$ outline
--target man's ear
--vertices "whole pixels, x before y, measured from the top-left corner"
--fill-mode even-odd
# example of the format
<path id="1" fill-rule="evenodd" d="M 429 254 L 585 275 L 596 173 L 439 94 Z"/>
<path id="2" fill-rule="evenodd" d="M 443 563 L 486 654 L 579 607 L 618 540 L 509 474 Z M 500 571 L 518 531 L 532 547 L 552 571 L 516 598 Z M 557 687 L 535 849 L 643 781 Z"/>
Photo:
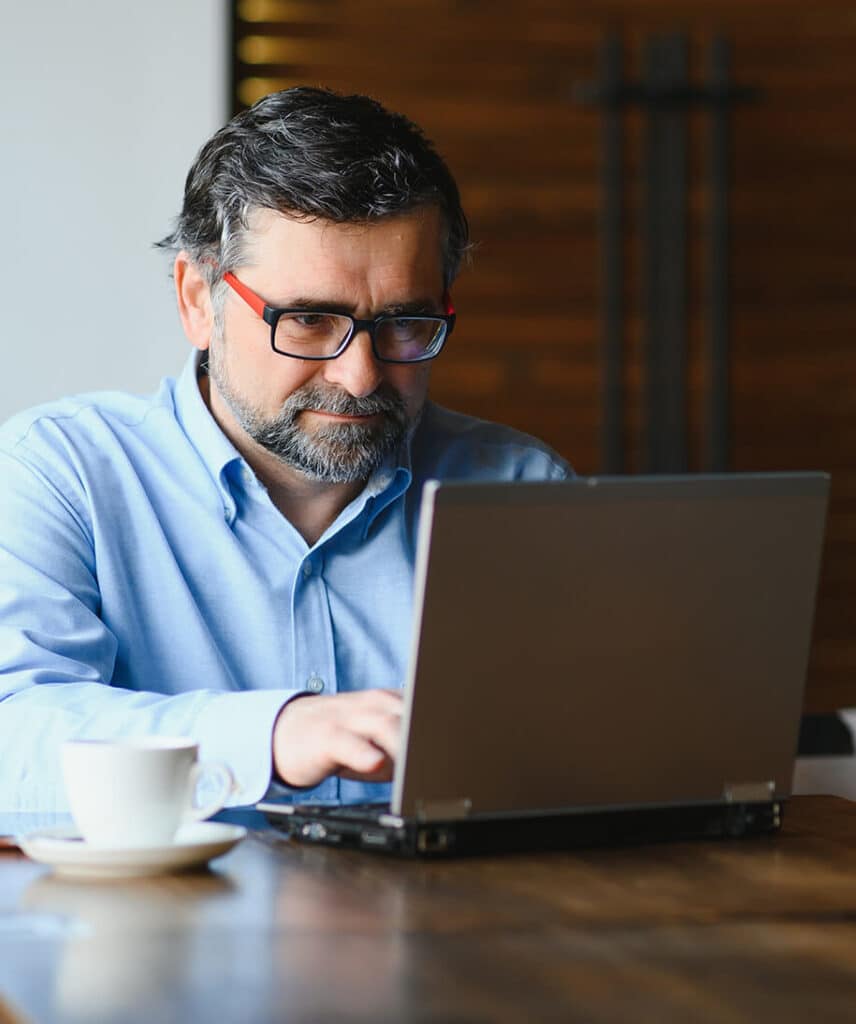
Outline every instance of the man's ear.
<path id="1" fill-rule="evenodd" d="M 179 314 L 185 334 L 193 346 L 203 351 L 208 349 L 213 329 L 214 315 L 209 285 L 188 253 L 182 250 L 176 257 L 174 265 L 174 278 Z"/>

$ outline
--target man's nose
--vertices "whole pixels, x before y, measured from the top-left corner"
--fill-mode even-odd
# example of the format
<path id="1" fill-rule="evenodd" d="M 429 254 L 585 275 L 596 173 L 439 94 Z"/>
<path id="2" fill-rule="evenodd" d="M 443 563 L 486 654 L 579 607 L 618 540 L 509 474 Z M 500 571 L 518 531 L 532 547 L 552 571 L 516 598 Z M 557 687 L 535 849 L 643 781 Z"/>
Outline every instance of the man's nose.
<path id="1" fill-rule="evenodd" d="M 366 329 L 354 335 L 345 351 L 338 357 L 325 363 L 324 379 L 329 383 L 337 385 L 355 397 L 364 397 L 373 393 L 383 380 L 381 366 L 374 356 L 370 335 Z"/>

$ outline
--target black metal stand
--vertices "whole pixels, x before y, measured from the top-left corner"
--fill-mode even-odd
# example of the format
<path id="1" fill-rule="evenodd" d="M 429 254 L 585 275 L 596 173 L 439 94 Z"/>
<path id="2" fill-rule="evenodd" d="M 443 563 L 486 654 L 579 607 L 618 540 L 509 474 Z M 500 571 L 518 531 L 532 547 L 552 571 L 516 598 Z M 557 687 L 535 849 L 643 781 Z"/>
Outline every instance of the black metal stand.
<path id="1" fill-rule="evenodd" d="M 643 82 L 624 81 L 622 43 L 618 35 L 607 36 L 602 46 L 600 82 L 577 89 L 578 100 L 601 108 L 603 117 L 601 246 L 602 258 L 602 391 L 601 463 L 604 473 L 625 472 L 623 366 L 624 305 L 623 234 L 623 112 L 630 107 L 642 109 L 646 118 L 643 159 L 642 262 L 641 286 L 644 332 L 643 436 L 641 470 L 651 473 L 680 473 L 688 470 L 687 364 L 688 306 L 688 130 L 690 114 L 698 109 L 708 117 L 708 165 L 705 182 L 709 196 L 706 239 L 705 296 L 705 388 L 703 470 L 714 472 L 728 469 L 730 438 L 728 241 L 729 117 L 733 105 L 756 97 L 757 91 L 729 84 L 729 48 L 726 40 L 718 37 L 711 42 L 707 83 L 700 87 L 690 83 L 689 44 L 685 34 L 651 36 L 643 50 Z"/>

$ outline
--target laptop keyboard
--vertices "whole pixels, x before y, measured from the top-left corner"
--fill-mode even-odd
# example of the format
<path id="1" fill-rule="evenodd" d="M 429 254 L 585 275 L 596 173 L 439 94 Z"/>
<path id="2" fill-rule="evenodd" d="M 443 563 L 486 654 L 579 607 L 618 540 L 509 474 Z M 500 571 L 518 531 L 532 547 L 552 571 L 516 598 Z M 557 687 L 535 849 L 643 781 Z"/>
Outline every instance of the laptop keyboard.
<path id="1" fill-rule="evenodd" d="M 383 814 L 388 814 L 390 805 L 386 803 L 365 803 L 338 805 L 320 805 L 316 804 L 302 805 L 296 805 L 295 812 L 308 817 L 329 817 L 333 815 L 340 818 L 363 820 L 370 818 L 376 818 Z"/>

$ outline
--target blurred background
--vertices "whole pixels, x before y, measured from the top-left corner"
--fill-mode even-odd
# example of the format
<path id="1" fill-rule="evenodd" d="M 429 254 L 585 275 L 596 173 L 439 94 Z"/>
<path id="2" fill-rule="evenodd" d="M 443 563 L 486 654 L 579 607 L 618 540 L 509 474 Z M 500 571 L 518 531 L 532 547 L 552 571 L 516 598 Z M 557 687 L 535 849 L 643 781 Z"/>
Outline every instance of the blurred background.
<path id="1" fill-rule="evenodd" d="M 272 90 L 303 83 L 368 93 L 422 125 L 458 177 L 476 248 L 453 293 L 460 320 L 451 346 L 435 366 L 433 396 L 439 402 L 540 435 L 583 472 L 822 469 L 832 473 L 833 493 L 806 709 L 817 712 L 856 705 L 856 186 L 856 4 L 842 0 L 684 0 L 221 0 L 150 0 L 145 4 L 3 3 L 1 58 L 6 241 L 0 271 L 4 315 L 0 415 L 64 393 L 112 386 L 146 392 L 182 365 L 187 349 L 175 315 L 167 264 L 149 245 L 165 233 L 180 204 L 184 177 L 198 146 L 232 113 Z"/>

